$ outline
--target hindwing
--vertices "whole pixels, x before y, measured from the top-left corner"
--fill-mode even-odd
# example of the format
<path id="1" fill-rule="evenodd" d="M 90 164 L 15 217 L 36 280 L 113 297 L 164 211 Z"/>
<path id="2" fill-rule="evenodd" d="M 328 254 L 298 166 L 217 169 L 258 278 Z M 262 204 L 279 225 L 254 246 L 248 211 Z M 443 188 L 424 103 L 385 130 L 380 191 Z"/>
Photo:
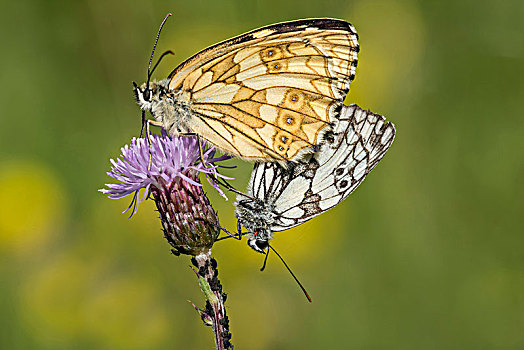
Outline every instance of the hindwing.
<path id="1" fill-rule="evenodd" d="M 323 145 L 320 151 L 316 153 L 307 160 L 302 161 L 289 168 L 285 169 L 274 163 L 263 163 L 255 164 L 247 194 L 261 200 L 273 212 L 270 230 L 275 231 L 281 231 L 298 225 L 326 211 L 339 203 L 344 199 L 363 181 L 365 177 L 377 164 L 384 155 L 393 141 L 395 134 L 394 124 L 385 121 L 383 116 L 366 111 L 355 105 L 343 107 L 335 123 L 334 132 L 326 137 L 327 142 Z"/>

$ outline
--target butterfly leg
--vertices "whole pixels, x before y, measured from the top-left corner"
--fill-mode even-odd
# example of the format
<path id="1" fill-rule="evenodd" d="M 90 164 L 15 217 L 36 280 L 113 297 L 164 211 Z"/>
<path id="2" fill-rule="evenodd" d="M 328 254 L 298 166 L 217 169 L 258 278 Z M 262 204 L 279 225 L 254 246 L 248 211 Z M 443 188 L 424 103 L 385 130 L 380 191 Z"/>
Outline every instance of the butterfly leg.
<path id="1" fill-rule="evenodd" d="M 204 160 L 204 155 L 203 148 L 200 136 L 198 134 L 196 135 L 199 147 L 200 157 L 201 162 L 204 167 L 207 168 L 206 164 Z"/>
<path id="2" fill-rule="evenodd" d="M 190 137 L 196 137 L 198 142 L 199 149 L 200 155 L 200 160 L 203 165 L 203 166 L 207 168 L 206 164 L 204 160 L 204 152 L 200 136 L 199 135 L 199 134 L 191 132 L 186 132 L 188 133 L 182 133 L 178 134 L 179 136 Z"/>
<path id="3" fill-rule="evenodd" d="M 204 160 L 204 151 L 201 140 L 200 135 L 195 133 L 181 133 L 180 136 L 192 137 L 196 137 L 198 142 L 199 149 L 200 155 L 200 160 L 203 166 L 207 168 L 206 164 Z M 227 189 L 231 191 L 238 191 L 235 189 L 224 180 L 223 179 L 219 179 L 212 174 L 208 174 L 215 182 L 223 186 Z"/>
<path id="4" fill-rule="evenodd" d="M 145 110 L 142 110 L 141 117 L 142 121 L 141 125 L 140 138 L 142 138 L 145 124 L 146 124 L 145 114 Z M 137 89 L 138 87 L 136 87 L 136 84 L 135 85 L 135 86 Z"/>
<path id="5" fill-rule="evenodd" d="M 253 200 L 256 200 L 251 196 L 247 195 L 239 191 L 231 185 L 225 180 L 220 178 L 218 178 L 212 174 L 208 174 L 217 184 L 221 185 L 228 190 L 234 193 L 242 195 Z M 204 160 L 204 152 L 202 144 L 200 135 L 195 133 L 189 132 L 187 133 L 182 133 L 178 134 L 181 136 L 190 137 L 197 137 L 199 148 L 200 155 L 200 159 L 204 167 L 206 167 L 206 164 Z"/>
<path id="6" fill-rule="evenodd" d="M 142 124 L 141 128 L 140 137 L 141 139 L 143 136 L 144 126 L 146 126 L 146 133 L 149 141 L 150 133 L 150 125 L 161 127 L 163 126 L 161 122 L 150 120 L 148 119 L 147 121 L 145 118 L 145 112 L 146 111 L 142 110 Z"/>
<path id="7" fill-rule="evenodd" d="M 231 237 L 237 239 L 237 240 L 241 240 L 242 234 L 240 230 L 238 235 L 237 235 L 230 232 L 226 229 L 220 226 L 220 229 L 225 232 L 228 236 L 218 238 L 214 241 L 219 241 L 224 239 L 231 238 Z M 239 226 L 239 224 L 237 221 L 237 226 Z"/>
<path id="8" fill-rule="evenodd" d="M 238 236 L 240 240 L 242 237 L 242 232 L 241 225 L 240 221 L 237 220 L 237 226 Z"/>
<path id="9" fill-rule="evenodd" d="M 229 191 L 237 194 L 247 198 L 253 201 L 256 201 L 256 198 L 253 197 L 238 190 L 230 184 L 225 180 L 223 179 L 219 179 L 215 177 L 211 174 L 208 175 L 211 176 L 215 182 L 222 186 Z"/>
<path id="10" fill-rule="evenodd" d="M 257 200 L 255 198 L 244 193 L 238 190 L 226 181 L 227 180 L 222 179 L 218 179 L 214 177 L 213 178 L 218 184 L 223 186 L 223 187 L 229 191 L 245 197 L 254 201 L 255 200 Z M 211 174 L 210 174 L 211 176 L 213 175 Z"/>
<path id="11" fill-rule="evenodd" d="M 151 120 L 147 120 L 146 123 L 146 130 L 147 138 L 150 145 L 151 143 L 151 137 L 150 126 L 162 127 L 164 125 L 160 122 Z"/>
<path id="12" fill-rule="evenodd" d="M 237 194 L 239 194 L 254 200 L 254 198 L 247 195 L 239 191 L 227 182 L 226 180 L 217 178 L 212 174 L 208 174 L 216 183 L 221 185 L 228 190 Z M 201 138 L 199 134 L 193 133 L 182 133 L 178 135 L 183 136 L 190 137 L 192 136 L 197 137 L 199 147 L 200 157 L 202 163 L 204 167 L 206 167 L 206 163 L 204 161 L 204 152 L 201 140 Z"/>
<path id="13" fill-rule="evenodd" d="M 220 227 L 221 230 L 225 232 L 228 236 L 221 238 L 217 239 L 217 241 L 220 240 L 231 237 L 237 239 L 237 240 L 241 240 L 241 234 L 239 231 L 239 235 L 234 234 L 230 232 L 226 229 L 222 227 Z"/>
<path id="14" fill-rule="evenodd" d="M 161 127 L 162 127 L 162 123 L 161 123 L 157 121 L 147 120 L 146 123 L 146 138 L 148 143 L 149 149 L 148 170 L 151 170 L 151 166 L 152 158 L 151 151 L 150 147 L 152 142 L 151 140 L 151 136 L 150 125 Z M 141 134 L 142 136 L 142 132 L 141 130 Z"/>

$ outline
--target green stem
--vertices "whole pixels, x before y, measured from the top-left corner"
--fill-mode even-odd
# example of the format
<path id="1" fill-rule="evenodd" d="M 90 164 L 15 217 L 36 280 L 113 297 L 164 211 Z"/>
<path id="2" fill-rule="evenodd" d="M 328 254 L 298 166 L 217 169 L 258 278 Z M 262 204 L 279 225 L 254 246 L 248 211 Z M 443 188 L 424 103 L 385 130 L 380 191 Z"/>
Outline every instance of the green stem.
<path id="1" fill-rule="evenodd" d="M 205 325 L 211 325 L 215 336 L 216 350 L 222 350 L 234 348 L 230 341 L 231 335 L 229 328 L 229 322 L 224 305 L 226 295 L 222 290 L 222 286 L 218 278 L 218 272 L 216 260 L 211 257 L 211 252 L 199 254 L 192 259 L 192 263 L 198 270 L 197 272 L 200 286 L 206 298 L 206 306 L 204 310 L 198 310 Z"/>

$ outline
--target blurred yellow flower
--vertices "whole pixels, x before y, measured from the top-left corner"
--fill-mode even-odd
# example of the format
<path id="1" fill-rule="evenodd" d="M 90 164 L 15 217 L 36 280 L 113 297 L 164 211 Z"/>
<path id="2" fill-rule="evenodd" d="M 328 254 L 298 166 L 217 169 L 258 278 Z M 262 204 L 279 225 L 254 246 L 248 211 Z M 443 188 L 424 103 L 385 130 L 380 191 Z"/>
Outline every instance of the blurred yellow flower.
<path id="1" fill-rule="evenodd" d="M 159 300 L 162 300 L 162 292 L 155 288 L 156 284 L 146 277 L 135 272 L 125 271 L 111 260 L 92 255 L 81 244 L 46 264 L 36 271 L 25 281 L 20 294 L 20 308 L 28 331 L 36 338 L 47 344 L 73 344 L 80 338 L 87 336 L 91 343 L 111 349 L 143 349 L 166 343 L 169 336 L 177 332 L 171 328 L 167 311 Z"/>
<path id="2" fill-rule="evenodd" d="M 57 232 L 57 228 L 61 225 L 64 217 L 64 194 L 60 183 L 56 175 L 46 165 L 26 160 L 20 160 L 15 162 L 8 162 L 0 164 L 0 219 L 0 249 L 8 249 L 18 252 L 30 252 L 41 247 L 47 240 Z"/>

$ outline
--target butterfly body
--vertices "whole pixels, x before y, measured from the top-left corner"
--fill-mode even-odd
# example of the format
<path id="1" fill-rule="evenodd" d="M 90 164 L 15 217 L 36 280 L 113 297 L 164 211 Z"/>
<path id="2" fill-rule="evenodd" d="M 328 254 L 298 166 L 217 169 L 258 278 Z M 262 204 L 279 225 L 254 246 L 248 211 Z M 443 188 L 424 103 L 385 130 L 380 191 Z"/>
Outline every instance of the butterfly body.
<path id="1" fill-rule="evenodd" d="M 324 141 L 324 136 L 331 130 L 334 116 L 338 114 L 355 73 L 359 48 L 357 35 L 353 26 L 343 20 L 327 19 L 311 19 L 276 24 L 258 29 L 207 48 L 182 63 L 165 79 L 147 86 L 135 87 L 135 94 L 141 108 L 148 111 L 171 133 L 194 132 L 224 151 L 244 159 L 258 161 L 296 161 L 317 150 Z"/>
<path id="2" fill-rule="evenodd" d="M 326 143 L 322 145 L 320 151 L 294 164 L 288 168 L 284 168 L 277 163 L 255 163 L 248 187 L 247 195 L 239 194 L 235 204 L 238 223 L 244 226 L 248 231 L 248 245 L 256 251 L 262 253 L 269 245 L 268 241 L 272 238 L 274 232 L 282 231 L 296 226 L 328 210 L 341 202 L 363 181 L 365 177 L 378 163 L 393 142 L 395 131 L 393 124 L 385 121 L 385 117 L 363 110 L 355 105 L 343 107 L 334 124 L 333 131 L 326 136 Z"/>
<path id="3" fill-rule="evenodd" d="M 135 90 L 137 102 L 142 109 L 150 112 L 158 122 L 162 123 L 163 127 L 170 135 L 175 136 L 182 134 L 192 132 L 190 127 L 193 118 L 190 109 L 190 98 L 186 92 L 180 90 L 176 91 L 169 90 L 168 86 L 169 80 L 165 79 L 163 80 L 150 82 L 149 88 L 149 97 L 144 99 L 144 92 L 147 93 L 146 84 Z"/>
<path id="4" fill-rule="evenodd" d="M 275 212 L 273 206 L 273 200 L 269 200 L 266 202 L 258 198 L 253 199 L 241 199 L 239 198 L 236 204 L 236 213 L 239 224 L 242 224 L 248 231 L 248 245 L 257 252 L 263 253 L 268 247 L 268 241 L 273 238 L 273 233 L 271 229 L 275 222 Z"/>

